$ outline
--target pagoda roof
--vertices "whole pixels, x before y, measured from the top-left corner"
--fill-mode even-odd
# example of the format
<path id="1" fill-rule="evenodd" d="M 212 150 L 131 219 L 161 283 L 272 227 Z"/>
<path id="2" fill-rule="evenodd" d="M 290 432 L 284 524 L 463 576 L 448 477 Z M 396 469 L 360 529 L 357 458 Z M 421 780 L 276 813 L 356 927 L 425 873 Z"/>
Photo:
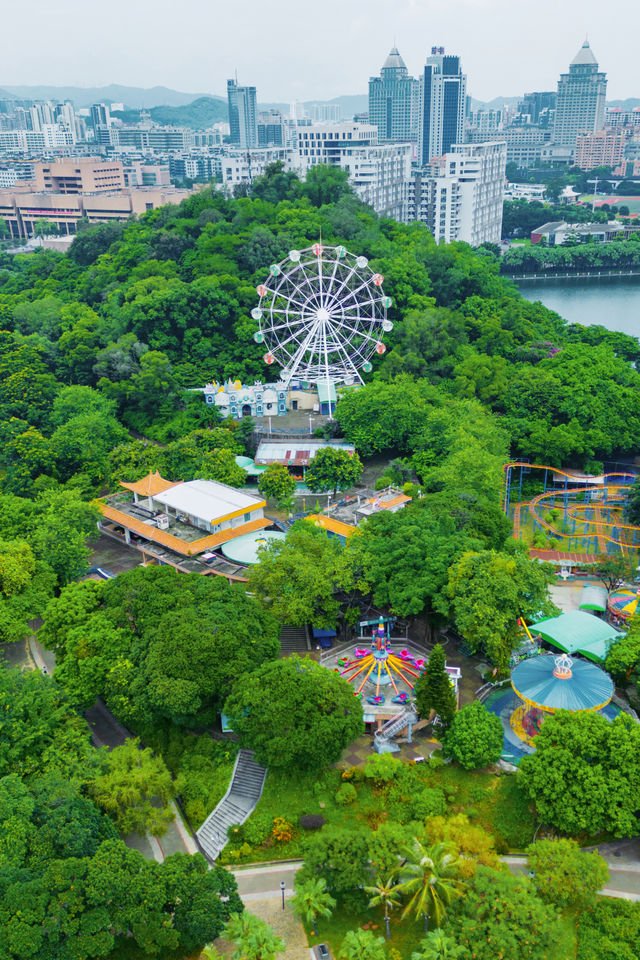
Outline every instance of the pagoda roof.
<path id="1" fill-rule="evenodd" d="M 125 488 L 143 496 L 154 496 L 167 490 L 177 485 L 181 481 L 170 481 L 163 478 L 157 470 L 148 474 L 139 481 L 131 482 L 120 481 L 120 485 Z"/>

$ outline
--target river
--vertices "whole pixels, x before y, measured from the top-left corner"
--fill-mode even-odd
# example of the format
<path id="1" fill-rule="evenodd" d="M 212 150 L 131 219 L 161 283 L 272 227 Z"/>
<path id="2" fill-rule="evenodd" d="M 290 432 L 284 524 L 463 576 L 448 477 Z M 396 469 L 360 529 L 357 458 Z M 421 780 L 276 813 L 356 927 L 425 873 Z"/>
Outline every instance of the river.
<path id="1" fill-rule="evenodd" d="M 517 283 L 522 295 L 530 301 L 539 301 L 562 316 L 571 323 L 586 325 L 599 324 L 609 329 L 640 337 L 640 277 L 606 279 L 606 278 L 558 280 L 549 279 Z"/>

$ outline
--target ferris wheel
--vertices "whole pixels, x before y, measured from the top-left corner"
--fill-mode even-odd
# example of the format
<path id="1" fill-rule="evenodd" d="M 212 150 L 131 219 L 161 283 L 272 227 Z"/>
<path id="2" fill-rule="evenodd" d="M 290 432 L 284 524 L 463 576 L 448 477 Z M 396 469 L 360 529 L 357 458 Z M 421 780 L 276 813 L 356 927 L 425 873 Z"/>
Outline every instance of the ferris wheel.
<path id="1" fill-rule="evenodd" d="M 263 361 L 280 366 L 282 380 L 287 384 L 294 378 L 311 383 L 363 383 L 360 371 L 369 372 L 372 368 L 371 357 L 385 352 L 382 334 L 391 330 L 394 324 L 386 317 L 393 300 L 382 291 L 383 276 L 369 269 L 367 258 L 349 253 L 344 246 L 327 246 L 317 243 L 309 248 L 291 251 L 287 259 L 269 268 L 269 279 L 257 287 L 259 305 L 252 310 L 252 318 L 260 323 L 253 339 L 267 348 Z"/>

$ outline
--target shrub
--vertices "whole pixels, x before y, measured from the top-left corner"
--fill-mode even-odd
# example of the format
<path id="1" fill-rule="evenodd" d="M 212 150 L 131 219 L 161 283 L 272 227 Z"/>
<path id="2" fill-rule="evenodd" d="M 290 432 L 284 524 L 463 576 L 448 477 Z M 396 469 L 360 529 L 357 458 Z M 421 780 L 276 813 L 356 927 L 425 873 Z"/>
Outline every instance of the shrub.
<path id="1" fill-rule="evenodd" d="M 397 777 L 404 766 L 401 761 L 388 752 L 381 754 L 375 754 L 367 757 L 364 773 L 364 777 L 373 781 L 376 786 L 381 786 L 391 781 Z"/>
<path id="2" fill-rule="evenodd" d="M 360 767 L 352 766 L 342 772 L 341 777 L 343 781 L 358 783 L 362 782 L 364 779 L 364 772 Z"/>
<path id="3" fill-rule="evenodd" d="M 302 815 L 299 819 L 299 823 L 300 827 L 306 830 L 317 830 L 322 828 L 326 822 L 324 817 L 320 815 L 311 814 L 313 815 Z"/>
<path id="4" fill-rule="evenodd" d="M 287 843 L 293 838 L 293 826 L 285 819 L 281 817 L 278 817 L 273 820 L 273 826 L 271 835 L 274 841 L 280 843 Z"/>
<path id="5" fill-rule="evenodd" d="M 237 844 L 245 839 L 244 829 L 244 825 L 238 824 L 231 824 L 227 829 L 227 837 L 231 843 Z"/>
<path id="6" fill-rule="evenodd" d="M 411 803 L 411 810 L 414 819 L 421 820 L 425 820 L 430 817 L 444 815 L 446 808 L 445 795 L 441 789 L 427 787 L 415 795 Z"/>
<path id="7" fill-rule="evenodd" d="M 357 792 L 353 784 L 347 782 L 340 787 L 335 796 L 336 803 L 340 805 L 348 805 L 354 802 L 357 797 Z"/>
<path id="8" fill-rule="evenodd" d="M 266 842 L 271 835 L 273 827 L 273 819 L 268 815 L 264 814 L 254 813 L 244 825 L 244 839 L 254 846 L 260 845 Z"/>
<path id="9" fill-rule="evenodd" d="M 469 820 L 472 820 L 477 818 L 479 814 L 477 808 L 470 806 L 464 811 Z"/>

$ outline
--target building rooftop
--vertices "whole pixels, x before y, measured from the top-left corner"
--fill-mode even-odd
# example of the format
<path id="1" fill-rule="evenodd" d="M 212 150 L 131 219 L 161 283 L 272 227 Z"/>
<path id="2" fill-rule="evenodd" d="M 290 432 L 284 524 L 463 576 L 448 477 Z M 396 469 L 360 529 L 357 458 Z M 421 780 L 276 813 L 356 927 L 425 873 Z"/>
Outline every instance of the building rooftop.
<path id="1" fill-rule="evenodd" d="M 592 65 L 599 66 L 590 46 L 588 39 L 585 39 L 584 43 L 572 61 L 571 65 Z"/>
<path id="2" fill-rule="evenodd" d="M 207 521 L 211 523 L 243 514 L 265 506 L 265 501 L 248 494 L 243 491 L 215 481 L 205 480 L 195 480 L 176 484 L 170 488 L 153 495 L 154 500 L 178 511 Z"/>
<path id="3" fill-rule="evenodd" d="M 131 482 L 121 481 L 121 486 L 136 493 L 141 496 L 154 496 L 175 486 L 180 481 L 170 481 L 163 478 L 158 471 L 150 473 L 139 481 Z"/>
<path id="4" fill-rule="evenodd" d="M 308 439 L 302 440 L 276 441 L 261 441 L 255 456 L 255 465 L 266 465 L 277 462 L 287 466 L 308 466 L 319 450 L 328 447 L 345 450 L 351 454 L 355 453 L 355 447 L 351 444 L 341 441 L 332 441 Z"/>
<path id="5" fill-rule="evenodd" d="M 104 518 L 138 536 L 167 548 L 171 551 L 182 556 L 195 556 L 205 551 L 214 549 L 231 540 L 244 534 L 264 529 L 273 522 L 267 518 L 257 518 L 246 523 L 211 534 L 169 516 L 168 529 L 158 528 L 153 512 L 141 505 L 133 503 L 122 494 L 117 494 L 98 502 L 98 506 Z"/>
<path id="6" fill-rule="evenodd" d="M 383 70 L 392 69 L 399 69 L 405 71 L 407 70 L 405 63 L 396 46 L 393 46 L 382 67 Z"/>

